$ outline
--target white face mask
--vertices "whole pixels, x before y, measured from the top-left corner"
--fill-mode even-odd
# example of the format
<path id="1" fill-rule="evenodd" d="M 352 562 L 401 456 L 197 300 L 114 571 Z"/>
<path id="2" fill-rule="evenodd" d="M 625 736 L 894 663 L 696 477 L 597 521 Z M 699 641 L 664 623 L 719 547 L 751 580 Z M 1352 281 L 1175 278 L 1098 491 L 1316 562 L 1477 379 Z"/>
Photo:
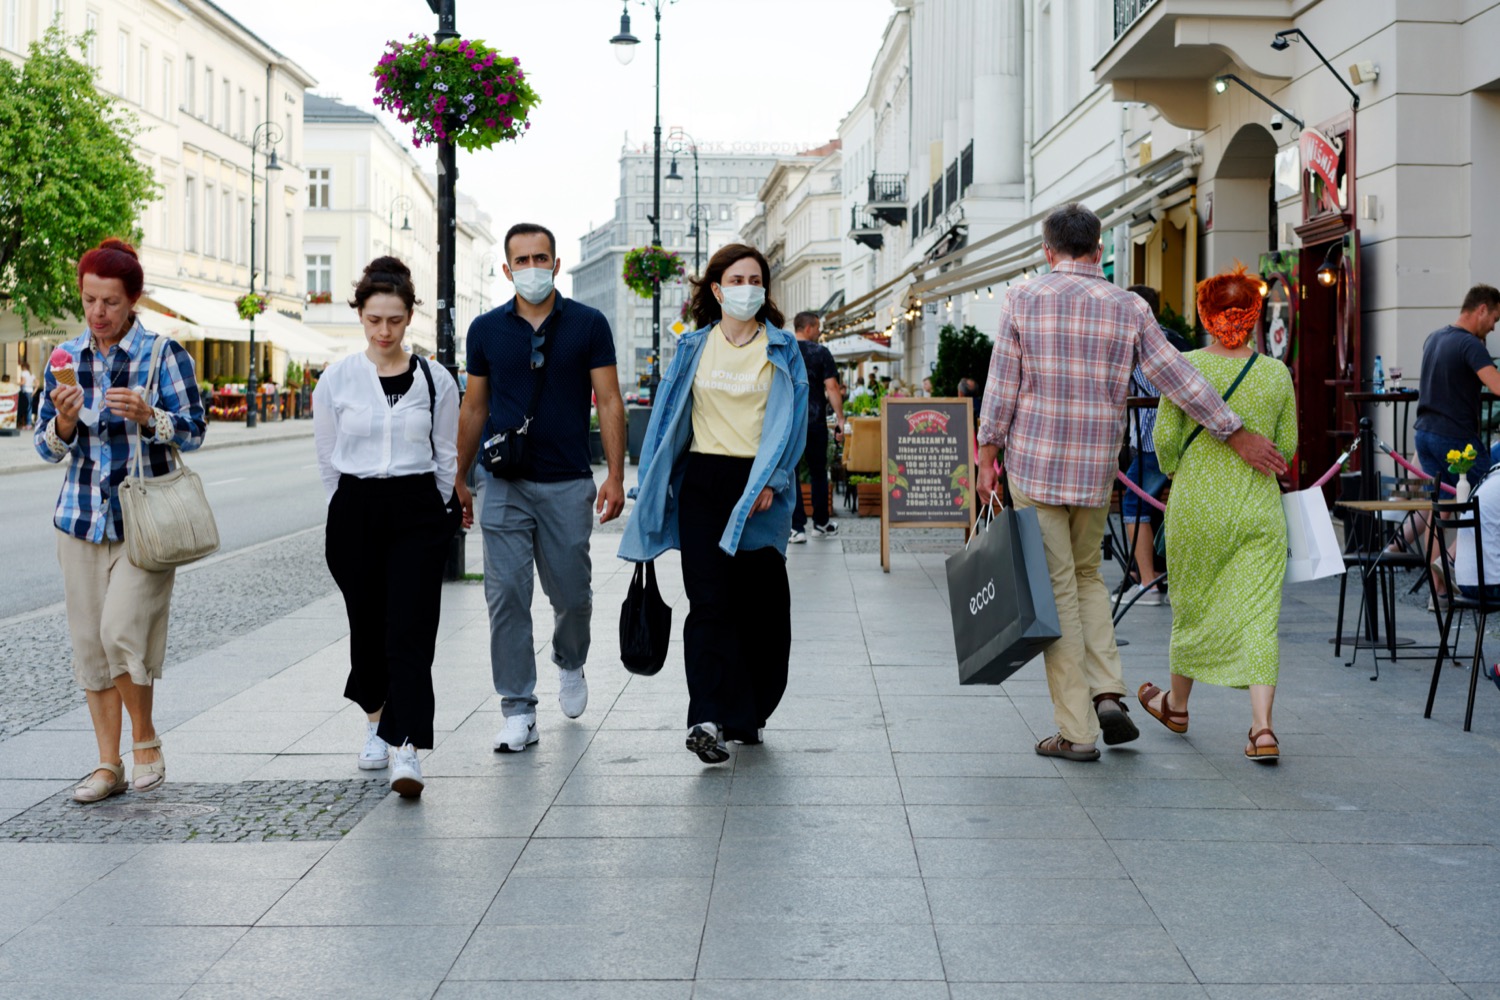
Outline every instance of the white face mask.
<path id="1" fill-rule="evenodd" d="M 762 286 L 747 285 L 719 286 L 721 297 L 721 307 L 724 314 L 737 320 L 746 321 L 754 319 L 765 302 L 765 291 Z"/>
<path id="2" fill-rule="evenodd" d="M 542 267 L 532 267 L 511 272 L 516 293 L 534 306 L 545 301 L 554 289 L 554 277 L 551 269 Z"/>

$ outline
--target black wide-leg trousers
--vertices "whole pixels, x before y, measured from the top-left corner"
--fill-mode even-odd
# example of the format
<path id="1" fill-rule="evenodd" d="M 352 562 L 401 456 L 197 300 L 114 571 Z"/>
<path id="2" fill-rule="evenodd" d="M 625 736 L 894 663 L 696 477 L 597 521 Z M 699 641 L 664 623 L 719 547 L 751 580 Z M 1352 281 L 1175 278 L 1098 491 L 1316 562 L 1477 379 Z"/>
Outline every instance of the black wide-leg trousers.
<path id="1" fill-rule="evenodd" d="M 752 459 L 692 453 L 688 459 L 679 506 L 681 564 L 689 611 L 684 627 L 686 674 L 690 698 L 687 726 L 713 721 L 733 735 L 762 728 L 781 700 L 787 684 L 791 640 L 789 584 L 783 554 L 773 547 L 742 551 L 732 556 L 721 550 L 718 543 L 748 482 Z"/>
<path id="2" fill-rule="evenodd" d="M 367 713 L 382 712 L 377 734 L 393 747 L 409 743 L 420 749 L 432 748 L 435 707 L 432 671 L 440 615 L 442 576 L 448 544 L 457 526 L 455 515 L 440 499 L 432 474 L 378 479 L 343 475 L 329 507 L 326 531 L 326 558 L 331 573 L 343 594 L 350 626 L 351 667 L 344 694 Z"/>

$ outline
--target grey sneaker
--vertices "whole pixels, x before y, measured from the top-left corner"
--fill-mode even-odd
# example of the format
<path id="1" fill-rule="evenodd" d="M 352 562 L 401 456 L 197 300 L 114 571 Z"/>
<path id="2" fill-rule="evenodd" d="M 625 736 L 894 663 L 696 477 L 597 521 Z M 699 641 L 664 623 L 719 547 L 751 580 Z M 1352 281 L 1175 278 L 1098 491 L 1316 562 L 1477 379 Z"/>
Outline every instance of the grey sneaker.
<path id="1" fill-rule="evenodd" d="M 808 540 L 805 532 L 793 529 L 789 537 L 789 543 L 796 544 L 804 543 Z"/>
<path id="2" fill-rule="evenodd" d="M 560 688 L 558 698 L 562 712 L 567 718 L 574 719 L 582 715 L 588 703 L 588 688 L 583 668 L 572 670 L 559 668 Z"/>
<path id="3" fill-rule="evenodd" d="M 388 765 L 391 748 L 384 740 L 377 735 L 378 723 L 374 722 L 367 722 L 367 738 L 358 759 L 358 767 L 362 770 L 374 770 L 385 769 Z"/>
<path id="4" fill-rule="evenodd" d="M 717 724 L 710 722 L 698 724 L 690 728 L 685 741 L 686 748 L 697 755 L 702 762 L 709 764 L 720 764 L 730 759 L 726 744 Z"/>
<path id="5" fill-rule="evenodd" d="M 538 741 L 535 713 L 513 715 L 507 717 L 504 725 L 494 738 L 493 745 L 496 752 L 520 752 Z"/>
<path id="6" fill-rule="evenodd" d="M 417 750 L 410 743 L 394 750 L 390 785 L 391 789 L 404 798 L 419 798 L 423 790 L 424 784 Z"/>

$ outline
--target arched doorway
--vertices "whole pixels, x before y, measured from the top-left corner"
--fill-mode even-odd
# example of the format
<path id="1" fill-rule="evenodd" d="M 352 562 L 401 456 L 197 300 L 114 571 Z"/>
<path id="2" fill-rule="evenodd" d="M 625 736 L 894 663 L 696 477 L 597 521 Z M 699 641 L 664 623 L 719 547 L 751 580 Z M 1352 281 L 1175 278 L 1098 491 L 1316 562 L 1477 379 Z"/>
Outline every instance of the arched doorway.
<path id="1" fill-rule="evenodd" d="M 1232 267 L 1237 259 L 1254 271 L 1261 254 L 1277 249 L 1277 213 L 1273 183 L 1277 142 L 1271 131 L 1260 125 L 1252 123 L 1241 126 L 1224 150 L 1206 197 L 1211 198 L 1211 206 L 1204 206 L 1204 275 L 1211 275 Z"/>

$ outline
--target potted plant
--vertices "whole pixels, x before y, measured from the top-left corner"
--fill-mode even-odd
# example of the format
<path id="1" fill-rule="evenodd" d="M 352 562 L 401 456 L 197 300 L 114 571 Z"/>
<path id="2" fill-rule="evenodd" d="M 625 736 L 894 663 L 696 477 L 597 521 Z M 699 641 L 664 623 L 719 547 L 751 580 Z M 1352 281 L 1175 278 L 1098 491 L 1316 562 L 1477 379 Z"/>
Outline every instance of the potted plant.
<path id="1" fill-rule="evenodd" d="M 500 142 L 517 139 L 530 128 L 529 113 L 540 100 L 526 80 L 517 57 L 505 57 L 481 40 L 449 39 L 436 44 L 425 35 L 409 34 L 407 42 L 391 41 L 372 72 L 377 81 L 375 105 L 395 115 L 401 122 L 411 125 L 414 147 L 449 142 L 469 151 L 486 149 Z"/>
<path id="2" fill-rule="evenodd" d="M 880 476 L 857 474 L 849 476 L 849 483 L 856 489 L 857 504 L 856 512 L 859 517 L 880 516 L 883 500 L 883 491 Z"/>

